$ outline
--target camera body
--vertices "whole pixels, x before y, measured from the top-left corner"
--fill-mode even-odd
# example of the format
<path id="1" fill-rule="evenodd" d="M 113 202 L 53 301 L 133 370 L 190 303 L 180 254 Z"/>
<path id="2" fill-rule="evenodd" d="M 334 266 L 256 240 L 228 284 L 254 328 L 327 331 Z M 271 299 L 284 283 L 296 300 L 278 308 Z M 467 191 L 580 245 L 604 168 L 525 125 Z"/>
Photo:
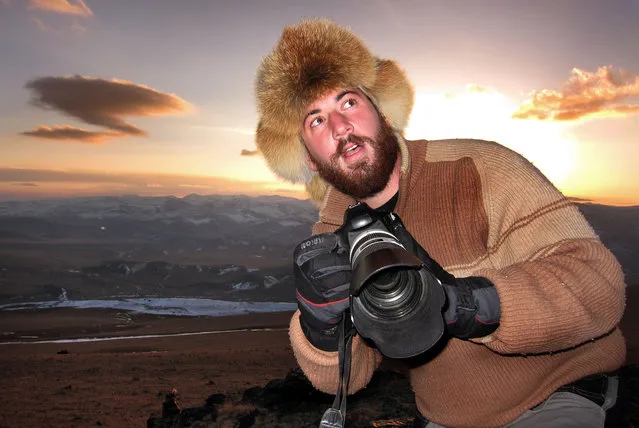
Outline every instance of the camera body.
<path id="1" fill-rule="evenodd" d="M 352 321 L 360 336 L 372 341 L 382 354 L 391 358 L 409 358 L 427 351 L 442 338 L 444 331 L 442 311 L 445 301 L 444 291 L 438 278 L 426 268 L 420 259 L 406 249 L 396 236 L 396 232 L 404 226 L 397 214 L 378 212 L 361 202 L 348 208 L 344 216 L 344 224 L 335 232 L 341 245 L 349 250 L 352 275 L 350 290 L 350 305 Z"/>

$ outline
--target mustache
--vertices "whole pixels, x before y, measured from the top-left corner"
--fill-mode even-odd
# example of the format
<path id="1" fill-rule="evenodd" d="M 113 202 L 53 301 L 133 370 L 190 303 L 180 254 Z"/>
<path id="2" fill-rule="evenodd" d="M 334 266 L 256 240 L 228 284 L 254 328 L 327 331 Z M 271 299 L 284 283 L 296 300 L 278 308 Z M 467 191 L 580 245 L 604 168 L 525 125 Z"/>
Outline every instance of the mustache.
<path id="1" fill-rule="evenodd" d="M 350 143 L 360 145 L 366 143 L 375 148 L 376 143 L 373 139 L 366 137 L 351 134 L 348 138 L 340 139 L 335 153 L 331 157 L 333 161 L 336 161 L 339 157 L 343 155 L 345 146 Z"/>

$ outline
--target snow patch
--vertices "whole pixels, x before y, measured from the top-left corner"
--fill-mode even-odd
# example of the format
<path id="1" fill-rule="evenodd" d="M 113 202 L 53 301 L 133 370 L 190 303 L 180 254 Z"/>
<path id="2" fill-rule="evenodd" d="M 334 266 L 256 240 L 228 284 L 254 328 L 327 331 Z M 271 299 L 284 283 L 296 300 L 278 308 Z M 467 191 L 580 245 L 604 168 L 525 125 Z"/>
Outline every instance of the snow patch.
<path id="1" fill-rule="evenodd" d="M 251 210 L 256 213 L 264 215 L 271 218 L 282 218 L 285 214 L 278 206 L 266 205 L 259 206 L 253 207 L 252 206 Z"/>
<path id="2" fill-rule="evenodd" d="M 272 276 L 266 275 L 264 277 L 264 287 L 267 289 L 278 283 L 278 279 Z"/>
<path id="3" fill-rule="evenodd" d="M 185 218 L 185 222 L 189 222 L 197 226 L 202 224 L 206 224 L 211 222 L 214 220 L 213 219 L 209 217 L 207 218 Z"/>
<path id="4" fill-rule="evenodd" d="M 230 266 L 225 268 L 221 268 L 218 273 L 219 275 L 223 275 L 227 273 L 239 271 L 240 269 L 240 267 L 236 265 L 232 265 Z"/>
<path id="5" fill-rule="evenodd" d="M 249 213 L 239 213 L 232 212 L 228 213 L 220 213 L 223 215 L 229 218 L 235 222 L 244 224 L 249 223 L 254 223 L 261 222 L 259 221 L 261 220 L 254 216 Z"/>
<path id="6" fill-rule="evenodd" d="M 127 298 L 125 299 L 78 300 L 66 300 L 18 303 L 0 305 L 0 310 L 15 311 L 33 309 L 65 308 L 86 309 L 113 309 L 132 312 L 159 315 L 188 316 L 224 316 L 254 313 L 291 311 L 296 309 L 296 303 L 278 302 L 236 302 L 210 299 L 192 298 Z"/>
<path id="7" fill-rule="evenodd" d="M 304 225 L 304 223 L 298 221 L 292 220 L 281 220 L 283 221 L 279 221 L 278 224 L 284 227 L 295 227 Z"/>
<path id="8" fill-rule="evenodd" d="M 243 291 L 252 290 L 258 288 L 258 285 L 255 283 L 247 281 L 242 282 L 238 283 L 232 285 L 232 289 L 236 291 Z"/>

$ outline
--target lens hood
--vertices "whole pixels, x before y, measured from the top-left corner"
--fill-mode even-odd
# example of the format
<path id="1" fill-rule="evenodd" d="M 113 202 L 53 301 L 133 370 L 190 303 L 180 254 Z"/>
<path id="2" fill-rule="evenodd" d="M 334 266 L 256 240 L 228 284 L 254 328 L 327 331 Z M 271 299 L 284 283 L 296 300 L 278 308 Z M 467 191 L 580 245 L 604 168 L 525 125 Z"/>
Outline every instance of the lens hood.
<path id="1" fill-rule="evenodd" d="M 372 252 L 365 257 L 359 258 L 356 265 L 353 268 L 353 272 L 351 280 L 350 294 L 355 296 L 359 295 L 361 289 L 371 278 L 385 270 L 400 268 L 415 269 L 421 267 L 422 263 L 418 258 L 401 247 L 385 247 Z"/>
<path id="2" fill-rule="evenodd" d="M 351 298 L 351 313 L 354 326 L 361 336 L 372 341 L 382 354 L 390 358 L 401 359 L 414 357 L 427 351 L 437 344 L 444 334 L 445 326 L 442 314 L 445 298 L 443 289 L 438 280 L 427 269 L 423 268 L 414 271 L 420 276 L 419 280 L 421 284 L 419 300 L 412 310 L 393 319 L 381 316 L 370 310 L 361 294 Z"/>

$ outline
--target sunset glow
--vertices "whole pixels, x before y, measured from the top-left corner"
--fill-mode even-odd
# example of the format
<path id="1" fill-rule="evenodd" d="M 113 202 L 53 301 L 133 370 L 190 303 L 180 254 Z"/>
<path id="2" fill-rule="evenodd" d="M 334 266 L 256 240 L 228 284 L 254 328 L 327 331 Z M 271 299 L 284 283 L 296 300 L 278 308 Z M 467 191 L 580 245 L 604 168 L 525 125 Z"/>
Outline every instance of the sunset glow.
<path id="1" fill-rule="evenodd" d="M 255 147 L 255 131 L 259 117 L 255 100 L 255 75 L 261 60 L 275 44 L 285 26 L 309 17 L 327 17 L 356 31 L 375 56 L 394 60 L 405 72 L 415 89 L 415 104 L 405 136 L 409 139 L 469 138 L 491 140 L 517 151 L 541 170 L 566 196 L 613 204 L 639 204 L 639 58 L 636 54 L 639 37 L 639 5 L 634 2 L 610 4 L 593 0 L 582 0 L 577 8 L 564 3 L 508 2 L 463 2 L 454 7 L 444 2 L 372 2 L 364 7 L 358 2 L 287 3 L 287 7 L 273 8 L 269 2 L 252 2 L 250 15 L 239 6 L 219 7 L 219 2 L 185 2 L 177 8 L 168 0 L 149 2 L 153 7 L 126 7 L 125 3 L 88 0 L 0 0 L 0 56 L 12 59 L 2 66 L 0 113 L 0 199 L 114 194 L 167 195 L 232 193 L 275 194 L 306 198 L 302 186 L 283 182 L 271 172 Z M 593 22 L 607 33 L 594 31 Z"/>
<path id="2" fill-rule="evenodd" d="M 423 91 L 417 91 L 412 117 L 405 135 L 409 139 L 421 139 L 474 138 L 498 142 L 521 154 L 538 167 L 556 186 L 570 193 L 571 175 L 575 170 L 577 159 L 577 144 L 571 137 L 565 124 L 518 120 L 511 117 L 517 106 L 516 102 L 509 100 L 506 96 L 488 88 L 482 88 L 475 85 L 468 85 L 466 89 L 458 93 L 430 93 Z"/>

